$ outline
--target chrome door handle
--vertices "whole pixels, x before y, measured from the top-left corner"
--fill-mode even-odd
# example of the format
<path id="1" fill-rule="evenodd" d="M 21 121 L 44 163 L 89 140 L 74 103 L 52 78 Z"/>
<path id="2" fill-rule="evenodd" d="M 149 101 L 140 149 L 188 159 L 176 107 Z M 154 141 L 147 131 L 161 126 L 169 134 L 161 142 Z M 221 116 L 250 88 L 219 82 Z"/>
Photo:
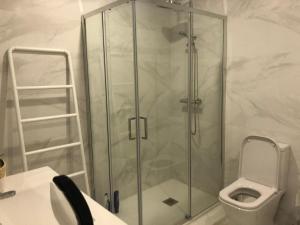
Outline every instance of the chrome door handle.
<path id="1" fill-rule="evenodd" d="M 132 121 L 137 119 L 135 118 L 137 117 L 131 117 L 129 118 L 128 119 L 128 128 L 129 140 L 135 140 L 136 138 L 137 137 L 133 137 L 132 134 Z M 148 139 L 148 125 L 147 118 L 145 117 L 140 117 L 140 120 L 141 118 L 144 122 L 144 136 L 140 137 L 145 140 Z"/>
<path id="2" fill-rule="evenodd" d="M 146 139 L 144 140 L 148 139 L 148 125 L 147 118 L 145 117 L 140 117 L 140 119 L 144 120 L 144 136 L 142 136 L 142 139 Z"/>
<path id="3" fill-rule="evenodd" d="M 131 122 L 137 118 L 135 117 L 130 117 L 132 118 L 128 118 L 128 126 L 129 140 L 134 140 L 137 138 L 133 137 L 132 138 L 132 134 L 131 130 L 132 126 L 131 127 Z"/>

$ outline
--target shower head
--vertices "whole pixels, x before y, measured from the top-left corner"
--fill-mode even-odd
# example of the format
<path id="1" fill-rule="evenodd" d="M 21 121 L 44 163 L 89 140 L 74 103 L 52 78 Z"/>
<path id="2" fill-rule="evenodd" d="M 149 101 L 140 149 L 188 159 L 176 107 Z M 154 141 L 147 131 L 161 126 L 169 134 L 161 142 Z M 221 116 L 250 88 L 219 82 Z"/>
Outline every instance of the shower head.
<path id="1" fill-rule="evenodd" d="M 182 23 L 170 28 L 163 27 L 162 30 L 162 32 L 166 38 L 169 42 L 175 42 L 180 40 L 183 38 L 189 38 L 188 33 L 188 24 L 186 23 Z M 197 39 L 197 36 L 194 36 L 192 37 L 193 41 Z"/>
<path id="2" fill-rule="evenodd" d="M 188 28 L 188 24 L 185 22 L 183 23 L 181 23 L 172 27 L 164 27 L 162 28 L 162 32 L 166 39 L 170 42 L 175 42 L 180 40 L 185 37 L 187 37 Z"/>

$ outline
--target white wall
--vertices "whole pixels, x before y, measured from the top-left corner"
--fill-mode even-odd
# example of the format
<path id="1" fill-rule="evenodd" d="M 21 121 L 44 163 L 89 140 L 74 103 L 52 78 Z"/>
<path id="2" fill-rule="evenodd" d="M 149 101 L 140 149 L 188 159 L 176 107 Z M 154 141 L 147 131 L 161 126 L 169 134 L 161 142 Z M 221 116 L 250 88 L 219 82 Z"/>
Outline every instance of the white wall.
<path id="1" fill-rule="evenodd" d="M 235 179 L 237 172 L 237 156 L 242 139 L 248 134 L 253 133 L 271 136 L 281 141 L 292 144 L 293 152 L 299 165 L 300 159 L 299 118 L 299 90 L 300 69 L 299 65 L 300 59 L 300 2 L 291 0 L 284 1 L 276 0 L 269 0 L 265 1 L 253 0 L 249 1 L 245 0 L 207 1 L 195 1 L 196 6 L 222 13 L 226 11 L 224 8 L 228 7 L 228 63 L 227 86 L 226 125 L 226 182 L 228 183 Z M 80 16 L 82 12 L 86 12 L 111 1 L 100 0 L 66 1 L 51 1 L 35 0 L 30 2 L 23 0 L 13 1 L 1 0 L 0 9 L 1 18 L 0 35 L 0 55 L 4 56 L 5 51 L 11 46 L 15 45 L 28 46 L 65 48 L 71 51 L 74 63 L 76 85 L 77 85 L 85 145 L 86 147 L 85 98 L 83 84 L 84 80 L 81 54 L 80 25 Z M 20 162 L 16 157 L 21 150 L 17 147 L 18 139 L 16 135 L 14 116 L 11 110 L 13 103 L 9 101 L 6 122 L 5 148 L 1 150 L 9 157 L 9 173 L 19 172 Z M 0 69 L 3 70 L 3 63 L 0 63 Z"/>
<path id="2" fill-rule="evenodd" d="M 86 108 L 81 37 L 81 14 L 96 8 L 111 1 L 107 0 L 88 0 L 70 1 L 66 0 L 54 1 L 35 0 L 31 1 L 21 0 L 16 1 L 0 0 L 0 13 L 1 17 L 0 28 L 0 50 L 1 60 L 0 65 L 2 91 L 5 84 L 3 78 L 6 74 L 5 53 L 8 48 L 12 46 L 27 46 L 53 48 L 61 48 L 69 50 L 72 56 L 75 75 L 75 80 L 78 93 L 80 113 L 86 152 L 88 152 L 86 128 Z M 63 68 L 61 59 L 45 58 L 38 59 L 27 56 L 18 59 L 16 63 L 18 68 L 17 72 L 26 76 L 20 77 L 23 82 L 43 82 L 48 84 L 63 81 L 62 79 L 65 75 Z M 6 104 L 1 106 L 1 118 L 3 118 L 3 108 L 6 114 L 5 125 L 5 129 L 0 132 L 5 133 L 4 142 L 4 146 L 0 151 L 5 153 L 5 158 L 8 163 L 8 175 L 22 170 L 16 125 L 14 106 L 11 95 L 9 95 Z M 29 117 L 33 116 L 32 112 L 42 114 L 58 114 L 66 110 L 65 94 L 60 92 L 52 92 L 51 94 L 31 93 L 22 96 L 22 104 L 24 107 L 23 116 Z M 28 148 L 35 149 L 38 147 L 45 147 L 64 142 L 68 139 L 66 128 L 66 124 L 62 122 L 58 122 L 40 127 L 26 127 L 26 133 L 25 137 Z M 48 164 L 55 168 L 59 171 L 65 173 L 78 168 L 77 163 L 79 160 L 78 154 L 71 155 L 59 151 L 57 153 L 32 157 L 30 161 L 32 168 Z M 43 98 L 48 100 L 38 100 L 39 104 L 45 104 L 36 106 L 34 99 Z"/>
<path id="3" fill-rule="evenodd" d="M 72 55 L 76 86 L 78 91 L 79 104 L 85 149 L 88 154 L 87 137 L 86 110 L 86 100 L 84 84 L 85 80 L 83 70 L 80 18 L 81 14 L 113 1 L 114 0 L 106 0 L 50 1 L 36 0 L 28 2 L 24 0 L 13 1 L 0 0 L 1 25 L 0 28 L 0 53 L 1 57 L 0 70 L 3 72 L 1 78 L 7 75 L 7 65 L 5 59 L 5 53 L 8 48 L 12 46 L 27 46 L 53 48 L 61 48 L 69 50 Z M 46 58 L 37 58 L 26 55 L 26 57 L 19 57 L 16 62 L 18 78 L 25 84 L 33 83 L 56 84 L 64 81 L 65 72 L 62 59 Z M 16 173 L 22 170 L 22 162 L 20 156 L 20 152 L 19 141 L 16 124 L 13 100 L 10 92 L 6 104 L 1 106 L 2 111 L 1 118 L 5 112 L 4 146 L 0 151 L 4 153 L 4 157 L 8 163 L 8 174 Z M 66 107 L 65 92 L 57 92 L 45 93 L 29 92 L 22 94 L 23 116 L 28 117 L 60 114 L 66 112 Z M 58 122 L 36 126 L 25 127 L 25 140 L 29 149 L 35 149 L 42 148 L 75 140 L 76 136 L 74 132 L 71 132 L 71 138 L 69 138 L 65 121 Z M 30 168 L 34 168 L 49 164 L 59 172 L 67 173 L 80 168 L 77 165 L 79 158 L 78 154 L 67 154 L 61 151 L 55 153 L 47 154 L 29 158 Z M 209 10 L 213 2 L 199 1 L 195 5 Z M 1 86 L 3 87 L 7 84 L 9 89 L 11 89 L 10 79 L 7 83 L 2 78 Z"/>
<path id="4" fill-rule="evenodd" d="M 204 1 L 195 1 L 196 6 L 228 16 L 227 67 L 226 86 L 226 138 L 225 155 L 226 159 L 225 178 L 225 183 L 228 184 L 235 180 L 238 172 L 238 156 L 243 138 L 250 134 L 264 135 L 269 136 L 279 141 L 290 144 L 299 168 L 300 165 L 299 112 L 300 92 L 299 94 L 300 64 L 300 2 L 291 0 L 284 1 L 276 0 L 261 1 L 257 0 L 242 0 Z"/>
<path id="5" fill-rule="evenodd" d="M 228 0 L 228 61 L 227 84 L 226 127 L 226 182 L 230 183 L 236 178 L 238 161 L 238 154 L 242 140 L 246 136 L 250 134 L 264 135 L 269 136 L 279 141 L 291 144 L 298 166 L 300 165 L 300 141 L 299 137 L 300 119 L 299 115 L 300 91 L 299 87 L 300 81 L 300 2 L 291 0 L 284 1 L 276 0 L 261 1 L 257 0 L 246 1 L 234 0 Z"/>

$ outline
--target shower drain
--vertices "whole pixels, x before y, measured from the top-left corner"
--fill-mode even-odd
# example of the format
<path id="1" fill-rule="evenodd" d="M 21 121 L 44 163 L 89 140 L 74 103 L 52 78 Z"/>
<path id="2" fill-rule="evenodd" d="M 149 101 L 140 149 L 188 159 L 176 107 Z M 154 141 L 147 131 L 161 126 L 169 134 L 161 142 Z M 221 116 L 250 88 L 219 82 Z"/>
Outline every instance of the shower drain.
<path id="1" fill-rule="evenodd" d="M 162 201 L 164 203 L 169 206 L 172 206 L 178 203 L 178 201 L 172 198 L 167 198 L 166 200 Z"/>

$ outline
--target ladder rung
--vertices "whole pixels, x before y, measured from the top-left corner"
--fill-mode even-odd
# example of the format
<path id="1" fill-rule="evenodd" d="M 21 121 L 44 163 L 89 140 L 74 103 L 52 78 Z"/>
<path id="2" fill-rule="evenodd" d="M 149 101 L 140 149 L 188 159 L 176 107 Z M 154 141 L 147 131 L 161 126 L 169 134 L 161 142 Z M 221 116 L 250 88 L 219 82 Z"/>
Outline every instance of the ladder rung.
<path id="1" fill-rule="evenodd" d="M 72 178 L 73 177 L 83 175 L 85 174 L 85 171 L 79 171 L 68 175 L 68 177 Z"/>
<path id="2" fill-rule="evenodd" d="M 33 90 L 48 89 L 66 89 L 71 88 L 74 86 L 72 85 L 54 85 L 50 86 L 19 86 L 18 85 L 17 90 Z"/>
<path id="3" fill-rule="evenodd" d="M 66 148 L 72 148 L 70 147 L 80 146 L 80 142 L 77 142 L 73 143 L 62 145 L 50 147 L 41 149 L 28 152 L 24 153 L 27 155 L 32 155 L 46 152 L 58 150 Z"/>
<path id="4" fill-rule="evenodd" d="M 89 184 L 87 170 L 85 162 L 85 155 L 83 146 L 82 141 L 82 134 L 81 127 L 79 119 L 79 112 L 74 79 L 71 56 L 69 52 L 65 50 L 53 49 L 34 48 L 24 47 L 11 47 L 8 51 L 8 62 L 11 76 L 12 80 L 14 99 L 18 124 L 18 129 L 22 154 L 22 158 L 25 172 L 28 170 L 28 163 L 27 159 L 28 155 L 36 154 L 75 146 L 80 145 L 80 150 L 82 163 L 82 170 L 68 175 L 72 177 L 83 175 L 84 177 L 86 190 L 89 196 L 90 194 Z M 43 85 L 29 86 L 18 86 L 16 76 L 14 64 L 13 52 L 23 53 L 37 54 L 50 55 L 64 55 L 65 57 L 64 61 L 66 64 L 67 74 L 70 78 L 70 83 L 66 83 L 65 85 L 51 85 L 47 86 Z M 75 143 L 71 143 L 59 146 L 55 146 L 47 148 L 42 149 L 34 150 L 30 152 L 26 152 L 23 129 L 22 123 L 31 122 L 52 120 L 54 119 L 69 118 L 71 117 L 76 117 L 78 135 L 79 137 L 79 141 Z M 42 117 L 22 118 L 21 116 L 20 103 L 18 91 L 21 90 L 38 90 L 41 89 L 45 90 L 52 89 L 71 90 L 73 91 L 72 95 L 74 103 L 74 112 L 60 115 L 48 116 Z"/>
<path id="5" fill-rule="evenodd" d="M 33 122 L 42 121 L 56 119 L 65 118 L 74 117 L 78 115 L 76 113 L 72 113 L 73 114 L 54 115 L 56 116 L 39 117 L 34 118 L 22 119 L 21 120 L 22 123 Z"/>

